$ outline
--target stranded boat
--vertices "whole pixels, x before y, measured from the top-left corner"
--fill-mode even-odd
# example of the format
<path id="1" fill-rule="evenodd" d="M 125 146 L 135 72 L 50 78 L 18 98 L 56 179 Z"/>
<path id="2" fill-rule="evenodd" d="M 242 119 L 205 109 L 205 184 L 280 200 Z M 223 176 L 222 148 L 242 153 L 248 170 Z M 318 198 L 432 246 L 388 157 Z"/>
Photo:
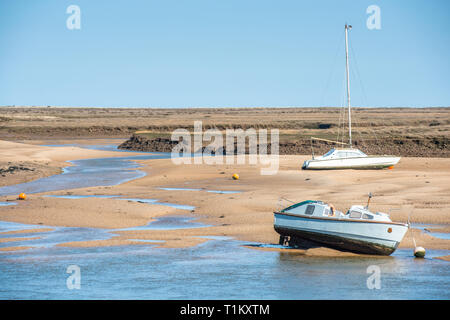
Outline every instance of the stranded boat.
<path id="1" fill-rule="evenodd" d="M 274 212 L 274 227 L 276 232 L 280 234 L 280 244 L 296 245 L 301 244 L 302 240 L 307 240 L 337 249 L 365 254 L 390 255 L 395 251 L 408 229 L 408 224 L 392 222 L 387 213 L 369 211 L 368 206 L 353 205 L 346 213 L 336 210 L 333 205 L 320 201 L 308 200 L 290 206 L 280 211 Z"/>
<path id="2" fill-rule="evenodd" d="M 340 149 L 332 149 L 324 155 L 316 158 L 312 154 L 312 160 L 307 160 L 302 164 L 302 169 L 380 169 L 396 165 L 399 161 L 401 157 L 389 156 L 385 155 L 381 156 L 369 156 L 358 149 L 353 148 L 352 143 L 352 127 L 350 97 L 349 67 L 348 50 L 348 32 L 352 27 L 346 24 L 345 29 L 346 66 L 347 84 L 348 123 L 349 135 L 349 142 L 347 143 L 340 142 L 317 138 L 311 138 L 311 147 L 313 140 L 318 140 L 330 142 L 348 146 L 348 148 Z"/>
<path id="3" fill-rule="evenodd" d="M 333 148 L 324 155 L 319 157 L 314 158 L 311 160 L 306 160 L 303 164 L 302 169 L 314 169 L 318 170 L 323 169 L 379 169 L 391 167 L 398 163 L 401 157 L 389 156 L 369 156 L 358 149 L 350 148 Z"/>

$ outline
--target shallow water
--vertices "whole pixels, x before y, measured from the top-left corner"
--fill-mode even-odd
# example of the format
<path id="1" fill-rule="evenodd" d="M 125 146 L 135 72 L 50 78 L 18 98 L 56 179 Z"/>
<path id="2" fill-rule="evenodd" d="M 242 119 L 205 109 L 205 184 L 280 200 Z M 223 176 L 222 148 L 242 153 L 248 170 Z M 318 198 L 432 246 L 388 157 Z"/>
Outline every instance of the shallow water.
<path id="1" fill-rule="evenodd" d="M 450 233 L 446 233 L 436 232 L 433 230 L 445 227 L 444 225 L 432 224 L 425 224 L 413 223 L 411 226 L 416 229 L 418 229 L 422 232 L 426 233 L 434 237 L 441 239 L 450 240 Z"/>
<path id="2" fill-rule="evenodd" d="M 40 225 L 34 225 L 11 222 L 0 221 L 0 239 L 17 238 L 17 241 L 0 242 L 0 248 L 17 246 L 22 247 L 35 247 L 33 248 L 51 247 L 68 242 L 84 241 L 107 240 L 117 236 L 113 232 L 120 231 L 147 230 L 163 230 L 186 229 L 207 227 L 210 226 L 195 221 L 195 217 L 183 216 L 164 216 L 155 219 L 146 225 L 134 227 L 117 229 L 91 228 L 75 227 L 55 227 Z M 32 229 L 52 229 L 52 231 L 44 231 L 26 232 Z M 21 231 L 21 233 L 8 233 L 15 231 Z M 21 238 L 33 238 L 31 240 Z"/>
<path id="3" fill-rule="evenodd" d="M 242 242 L 218 238 L 191 248 L 175 249 L 155 248 L 152 243 L 131 246 L 88 248 L 45 247 L 0 255 L 0 299 L 7 299 L 449 299 L 450 295 L 448 291 L 450 272 L 448 262 L 432 259 L 413 259 L 411 250 L 397 250 L 392 257 L 367 257 L 333 258 L 308 257 L 291 253 L 255 250 L 244 247 Z M 66 272 L 69 265 L 76 265 L 80 267 L 81 289 L 69 290 L 65 282 L 69 276 Z M 371 273 L 367 272 L 369 266 L 378 266 L 380 271 L 380 289 L 368 289 L 367 281 Z M 446 253 L 429 250 L 429 257 Z"/>
<path id="4" fill-rule="evenodd" d="M 4 206 L 17 205 L 17 202 L 10 202 L 4 201 L 0 201 L 0 206 Z"/>
<path id="5" fill-rule="evenodd" d="M 157 188 L 161 190 L 172 191 L 201 191 L 204 189 L 188 188 L 175 188 L 159 187 L 161 188 Z"/>
<path id="6" fill-rule="evenodd" d="M 237 241 L 228 237 L 202 236 L 209 240 L 192 248 L 169 249 L 157 248 L 158 242 L 149 239 L 137 245 L 89 248 L 60 247 L 56 245 L 68 241 L 80 241 L 108 239 L 114 235 L 107 229 L 55 227 L 51 232 L 24 233 L 12 235 L 0 234 L 0 238 L 41 237 L 37 239 L 0 243 L 0 247 L 19 246 L 32 246 L 32 249 L 10 252 L 0 251 L 0 299 L 339 299 L 450 299 L 450 263 L 432 258 L 450 253 L 444 250 L 427 250 L 426 259 L 414 259 L 412 249 L 398 249 L 392 256 L 386 257 L 359 256 L 355 257 L 309 257 L 290 252 L 269 251 L 249 248 L 242 245 L 258 245 L 262 244 Z M 88 186 L 117 184 L 140 176 L 137 164 L 129 160 L 136 157 L 124 157 L 111 159 L 79 160 L 63 174 L 27 184 L 30 193 Z M 191 217 L 162 217 L 141 228 L 200 228 L 206 225 L 197 224 Z M 80 266 L 81 288 L 72 290 L 67 287 L 68 269 L 72 265 Z M 369 289 L 367 285 L 368 278 L 372 275 L 367 269 L 371 266 L 378 266 L 380 271 L 380 289 Z M 0 222 L 0 232 L 48 227 Z M 0 188 L 0 195 L 17 194 L 17 188 Z M 155 204 L 159 200 L 126 198 L 125 200 Z M 278 245 L 264 245 L 275 249 Z M 116 197 L 108 196 L 113 201 L 117 201 Z M 160 154 L 156 157 L 168 157 Z"/>
<path id="7" fill-rule="evenodd" d="M 145 172 L 138 170 L 141 166 L 132 160 L 165 159 L 170 157 L 170 153 L 145 153 L 145 155 L 124 157 L 104 158 L 88 159 L 67 161 L 72 165 L 64 168 L 62 174 L 55 175 L 25 183 L 2 187 L 0 187 L 0 196 L 15 195 L 22 193 L 26 193 L 30 194 L 53 191 L 80 188 L 99 186 L 109 186 L 116 185 L 145 176 Z M 106 150 L 116 151 L 114 146 L 108 146 Z M 98 146 L 88 146 L 89 148 L 99 150 Z"/>
<path id="8" fill-rule="evenodd" d="M 124 200 L 132 202 L 146 203 L 150 204 L 166 206 L 172 207 L 178 209 L 191 211 L 195 209 L 195 206 L 186 205 L 170 203 L 166 202 L 161 202 L 156 199 L 134 198 L 124 198 L 118 195 L 45 195 L 44 197 L 60 198 L 65 199 L 72 199 L 95 198 L 112 198 L 115 200 Z"/>
<path id="9" fill-rule="evenodd" d="M 195 209 L 195 206 L 194 206 L 179 204 L 165 202 L 161 202 L 155 199 L 151 199 L 133 198 L 122 198 L 117 200 L 124 200 L 136 202 L 145 203 L 150 203 L 156 205 L 168 206 L 174 208 L 183 210 L 187 210 L 191 211 Z"/>
<path id="10" fill-rule="evenodd" d="M 17 247 L 49 248 L 66 242 L 79 241 L 104 240 L 112 238 L 114 235 L 108 229 L 94 228 L 61 227 L 53 227 L 41 225 L 33 225 L 16 223 L 10 222 L 0 221 L 0 235 L 0 239 L 14 238 L 18 238 L 18 241 L 11 241 L 3 243 L 0 243 L 0 248 L 5 247 Z M 26 230 L 35 229 L 48 229 L 49 227 L 53 231 L 31 232 L 26 233 Z M 18 234 L 1 234 L 1 233 L 15 231 L 19 231 L 24 231 Z M 28 240 L 20 240 L 22 238 L 27 238 L 31 237 L 34 239 Z M 2 255 L 0 252 L 0 258 Z"/>
<path id="11" fill-rule="evenodd" d="M 163 230 L 184 229 L 201 228 L 211 226 L 193 221 L 196 219 L 192 217 L 174 216 L 165 216 L 157 219 L 144 226 L 142 226 L 120 229 L 115 231 L 124 231 L 147 230 Z"/>
<path id="12" fill-rule="evenodd" d="M 0 221 L 0 234 L 3 233 L 7 232 L 25 230 L 30 229 L 49 228 L 41 225 L 31 225 L 18 223 L 14 222 Z M 4 234 L 0 236 L 4 237 Z"/>

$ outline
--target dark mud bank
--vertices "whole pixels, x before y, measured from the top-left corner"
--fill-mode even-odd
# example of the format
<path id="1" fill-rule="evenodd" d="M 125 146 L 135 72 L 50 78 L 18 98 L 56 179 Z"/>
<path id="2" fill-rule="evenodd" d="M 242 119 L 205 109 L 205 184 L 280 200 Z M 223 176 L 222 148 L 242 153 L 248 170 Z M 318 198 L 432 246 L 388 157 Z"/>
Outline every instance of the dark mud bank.
<path id="1" fill-rule="evenodd" d="M 353 141 L 355 147 L 359 148 L 368 154 L 385 154 L 409 157 L 450 157 L 449 139 L 445 137 L 422 138 L 408 137 L 400 138 L 380 138 L 367 140 L 357 139 Z M 118 146 L 119 149 L 136 151 L 159 152 L 171 152 L 174 146 L 178 145 L 178 141 L 171 141 L 170 138 L 164 137 L 149 138 L 136 134 L 134 134 L 126 141 Z M 279 150 L 279 155 L 300 155 L 311 154 L 311 140 L 306 139 L 287 142 L 280 141 Z M 313 142 L 314 150 L 315 154 L 321 154 L 327 152 L 333 145 L 332 143 L 322 142 Z M 268 143 L 267 148 L 268 153 L 270 153 L 271 146 Z M 236 153 L 236 144 L 234 151 Z M 191 150 L 194 152 L 199 150 Z M 248 154 L 248 147 L 246 151 Z"/>

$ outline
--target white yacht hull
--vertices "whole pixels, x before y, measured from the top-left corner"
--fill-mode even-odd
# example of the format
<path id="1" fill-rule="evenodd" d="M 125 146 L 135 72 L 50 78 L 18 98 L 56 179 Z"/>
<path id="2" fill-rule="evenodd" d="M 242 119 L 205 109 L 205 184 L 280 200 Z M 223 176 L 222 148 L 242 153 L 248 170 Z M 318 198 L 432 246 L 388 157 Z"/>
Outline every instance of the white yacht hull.
<path id="1" fill-rule="evenodd" d="M 367 157 L 348 158 L 334 159 L 324 159 L 308 160 L 303 163 L 302 169 L 317 170 L 324 169 L 322 170 L 331 169 L 380 169 L 385 168 L 396 165 L 399 161 L 401 157 L 385 156 L 369 156 Z"/>
<path id="2" fill-rule="evenodd" d="M 286 213 L 275 212 L 274 229 L 282 236 L 287 236 L 297 239 L 305 239 L 320 243 L 332 247 L 359 253 L 385 255 L 390 255 L 397 247 L 403 238 L 408 229 L 408 225 L 400 223 L 357 220 L 330 218 L 307 217 Z"/>

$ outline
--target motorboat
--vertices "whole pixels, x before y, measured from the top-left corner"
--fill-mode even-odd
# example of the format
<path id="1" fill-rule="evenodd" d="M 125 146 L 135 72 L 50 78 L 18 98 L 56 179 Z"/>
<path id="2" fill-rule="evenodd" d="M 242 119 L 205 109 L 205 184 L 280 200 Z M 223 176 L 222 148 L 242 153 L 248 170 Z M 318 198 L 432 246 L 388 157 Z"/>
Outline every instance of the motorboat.
<path id="1" fill-rule="evenodd" d="M 408 230 L 409 224 L 395 222 L 391 221 L 389 214 L 381 212 L 370 212 L 368 206 L 354 205 L 345 213 L 335 209 L 333 205 L 317 200 L 306 200 L 292 205 L 274 213 L 274 230 L 280 234 L 280 244 L 296 247 L 302 244 L 304 240 L 332 248 L 358 253 L 380 255 L 391 255 L 396 249 Z"/>
<path id="2" fill-rule="evenodd" d="M 325 141 L 346 146 L 346 148 L 333 148 L 324 155 L 316 158 L 314 156 L 314 150 L 312 155 L 312 159 L 304 161 L 302 168 L 303 169 L 374 169 L 391 168 L 400 161 L 400 157 L 390 155 L 370 156 L 360 150 L 353 147 L 352 138 L 352 122 L 351 115 L 350 92 L 349 66 L 348 47 L 348 32 L 352 27 L 346 24 L 345 27 L 345 41 L 347 88 L 348 127 L 348 143 L 313 137 L 311 139 L 311 148 L 313 149 L 313 140 Z"/>

